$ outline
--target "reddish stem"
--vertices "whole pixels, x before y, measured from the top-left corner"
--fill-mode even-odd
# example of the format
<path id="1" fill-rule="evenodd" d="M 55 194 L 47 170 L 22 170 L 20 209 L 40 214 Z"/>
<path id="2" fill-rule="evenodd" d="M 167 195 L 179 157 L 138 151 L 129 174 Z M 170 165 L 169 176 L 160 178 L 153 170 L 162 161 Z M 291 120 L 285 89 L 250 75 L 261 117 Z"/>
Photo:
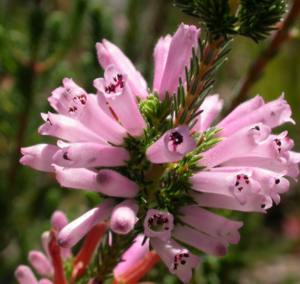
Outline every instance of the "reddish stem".
<path id="1" fill-rule="evenodd" d="M 107 226 L 104 222 L 93 227 L 87 235 L 82 246 L 80 250 L 76 256 L 73 264 L 73 268 L 72 272 L 71 283 L 76 283 L 76 280 L 83 276 L 84 275 L 97 246 L 105 233 L 107 229 Z"/>
<path id="2" fill-rule="evenodd" d="M 56 234 L 54 230 L 51 230 L 50 234 L 49 251 L 49 252 L 51 256 L 52 262 L 54 269 L 54 278 L 53 283 L 56 284 L 67 284 L 67 281 L 64 272 L 63 262 L 61 256 L 61 252 L 60 247 L 57 242 L 57 239 Z"/>

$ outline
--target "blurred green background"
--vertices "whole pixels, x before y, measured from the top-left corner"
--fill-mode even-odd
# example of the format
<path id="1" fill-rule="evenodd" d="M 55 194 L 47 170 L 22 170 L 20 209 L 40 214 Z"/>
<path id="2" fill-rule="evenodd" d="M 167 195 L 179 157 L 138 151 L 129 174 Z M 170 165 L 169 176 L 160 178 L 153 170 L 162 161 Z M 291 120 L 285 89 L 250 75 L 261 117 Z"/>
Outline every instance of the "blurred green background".
<path id="1" fill-rule="evenodd" d="M 69 76 L 92 93 L 92 80 L 103 73 L 96 60 L 95 43 L 105 37 L 121 47 L 147 79 L 150 87 L 152 80 L 152 56 L 153 48 L 158 37 L 167 33 L 173 33 L 180 22 L 197 24 L 194 19 L 185 15 L 172 6 L 171 0 L 10 0 L 0 0 L 0 198 L 0 283 L 14 283 L 13 272 L 18 263 L 27 263 L 28 250 L 40 247 L 40 234 L 49 227 L 49 218 L 54 210 L 58 208 L 66 212 L 70 219 L 76 217 L 94 202 L 92 196 L 81 192 L 75 192 L 60 188 L 51 175 L 37 172 L 19 165 L 20 147 L 46 141 L 46 137 L 38 137 L 37 128 L 42 122 L 39 113 L 49 110 L 47 99 L 53 89 L 60 85 L 62 78 Z M 279 283 L 300 283 L 300 184 L 293 183 L 290 192 L 284 196 L 281 205 L 271 209 L 268 215 L 248 214 L 235 214 L 237 219 L 245 220 L 245 225 L 241 231 L 241 241 L 239 245 L 231 247 L 229 255 L 221 260 L 211 257 L 204 258 L 204 265 L 198 269 L 192 283 L 239 283 L 243 284 L 254 283 L 272 284 Z M 293 29 L 291 38 L 283 47 L 281 51 L 265 70 L 264 75 L 251 89 L 250 96 L 261 94 L 266 100 L 275 99 L 284 91 L 287 99 L 292 106 L 297 126 L 288 126 L 291 137 L 296 141 L 296 149 L 300 150 L 300 44 L 299 34 L 300 20 Z M 239 37 L 234 40 L 228 62 L 223 67 L 214 90 L 222 95 L 228 105 L 251 64 L 268 43 L 268 40 L 258 45 L 251 41 Z M 156 283 L 180 283 L 175 278 L 169 275 L 163 265 L 159 265 L 146 278 Z"/>

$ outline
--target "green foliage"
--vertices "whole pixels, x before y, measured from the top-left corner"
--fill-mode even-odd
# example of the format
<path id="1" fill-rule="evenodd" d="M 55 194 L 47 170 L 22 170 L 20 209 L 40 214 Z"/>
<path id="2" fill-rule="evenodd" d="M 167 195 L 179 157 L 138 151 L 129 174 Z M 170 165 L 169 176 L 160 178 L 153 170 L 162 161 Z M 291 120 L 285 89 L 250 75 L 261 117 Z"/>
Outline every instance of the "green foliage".
<path id="1" fill-rule="evenodd" d="M 205 27 L 213 39 L 226 38 L 237 34 L 249 37 L 255 41 L 263 40 L 274 28 L 274 26 L 282 17 L 285 11 L 286 5 L 286 1 L 282 0 L 242 0 L 238 1 L 222 0 L 174 0 L 174 3 L 186 13 L 195 17 L 198 18 L 203 27 Z"/>
<path id="2" fill-rule="evenodd" d="M 104 282 L 107 278 L 111 277 L 114 268 L 121 260 L 122 254 L 132 243 L 138 232 L 134 231 L 125 236 L 121 235 L 114 234 L 112 231 L 106 234 L 104 239 L 99 247 L 95 261 L 94 274 L 95 276 L 95 272 L 100 283 Z"/>
<path id="3" fill-rule="evenodd" d="M 274 26 L 281 18 L 286 9 L 286 4 L 284 0 L 241 0 L 241 8 L 238 15 L 240 24 L 239 29 L 240 34 L 251 38 L 256 41 L 263 40 L 273 29 L 274 31 Z"/>
<path id="4" fill-rule="evenodd" d="M 231 10 L 228 1 L 220 0 L 175 0 L 174 3 L 186 13 L 195 17 L 199 19 L 201 24 L 211 33 L 214 38 L 226 37 L 237 32 L 234 30 L 237 19 L 234 15 L 231 14 Z"/>

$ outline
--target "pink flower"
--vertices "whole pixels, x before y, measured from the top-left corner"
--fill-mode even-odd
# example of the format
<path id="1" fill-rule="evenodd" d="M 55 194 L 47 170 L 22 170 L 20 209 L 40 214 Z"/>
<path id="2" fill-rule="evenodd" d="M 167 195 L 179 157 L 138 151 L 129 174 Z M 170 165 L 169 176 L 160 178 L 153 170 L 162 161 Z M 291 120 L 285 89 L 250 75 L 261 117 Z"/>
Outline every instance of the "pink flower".
<path id="1" fill-rule="evenodd" d="M 53 284 L 53 282 L 47 279 L 42 279 L 37 283 L 42 284 Z"/>
<path id="2" fill-rule="evenodd" d="M 156 251 L 167 266 L 172 274 L 174 274 L 179 277 L 180 280 L 185 283 L 189 282 L 189 281 L 192 276 L 192 269 L 196 267 L 200 263 L 200 258 L 192 254 L 186 249 L 180 246 L 179 244 L 172 240 L 165 242 L 157 238 L 151 239 L 151 244 Z"/>
<path id="3" fill-rule="evenodd" d="M 38 282 L 32 271 L 29 267 L 24 265 L 19 265 L 15 272 L 15 276 L 19 284 L 38 284 Z"/>
<path id="4" fill-rule="evenodd" d="M 121 262 L 115 267 L 113 272 L 115 277 L 118 278 L 125 273 L 134 265 L 140 260 L 144 258 L 147 254 L 149 251 L 149 240 L 147 240 L 143 245 L 143 243 L 145 236 L 143 235 L 138 235 L 133 242 L 133 244 L 125 251 L 121 257 Z"/>
<path id="5" fill-rule="evenodd" d="M 172 96 L 175 92 L 179 84 L 179 78 L 181 78 L 183 83 L 185 83 L 185 67 L 188 67 L 192 56 L 192 50 L 198 48 L 198 41 L 200 30 L 193 26 L 181 24 L 172 38 L 169 36 L 160 39 L 157 44 L 154 51 L 155 69 L 153 87 L 154 91 L 157 91 L 161 99 L 163 100 L 167 91 Z"/>
<path id="6" fill-rule="evenodd" d="M 38 281 L 31 269 L 27 266 L 21 265 L 16 269 L 15 274 L 17 281 L 21 284 L 53 284 L 52 280 L 56 278 L 55 262 L 51 254 L 50 249 L 51 236 L 49 231 L 42 233 L 42 245 L 45 252 L 34 250 L 30 251 L 28 255 L 28 260 L 31 265 L 39 276 L 46 277 Z M 60 211 L 56 211 L 51 215 L 52 234 L 55 234 L 61 230 L 68 222 L 66 217 L 64 213 Z M 62 260 L 60 261 L 65 261 L 72 256 L 72 254 L 69 248 L 62 248 L 59 252 L 58 257 Z"/>
<path id="7" fill-rule="evenodd" d="M 53 156 L 59 149 L 58 147 L 54 145 L 44 144 L 38 144 L 33 146 L 21 148 L 22 157 L 20 160 L 21 164 L 29 166 L 34 169 L 47 172 L 51 172 L 54 171 L 53 167 L 51 166 L 52 162 L 52 158 Z"/>
<path id="8" fill-rule="evenodd" d="M 196 145 L 196 143 L 190 134 L 188 127 L 184 125 L 173 129 L 169 130 L 165 133 L 153 144 L 147 149 L 146 154 L 147 158 L 153 163 L 157 164 L 162 163 L 175 162 L 181 160 L 186 154 L 194 149 Z"/>
<path id="9" fill-rule="evenodd" d="M 98 92 L 99 96 L 104 96 L 108 104 L 120 122 L 127 130 L 131 135 L 136 136 L 141 136 L 146 125 L 144 120 L 139 110 L 136 99 L 132 94 L 128 84 L 127 76 L 119 71 L 117 69 L 114 65 L 110 65 L 105 69 L 104 78 L 94 79 L 94 85 Z"/>
<path id="10" fill-rule="evenodd" d="M 118 234 L 125 235 L 132 231 L 138 219 L 137 218 L 138 207 L 137 203 L 133 200 L 128 199 L 124 201 L 115 206 L 111 214 L 110 223 L 110 227 L 112 231 Z"/>
<path id="11" fill-rule="evenodd" d="M 237 221 L 233 221 L 226 218 L 218 215 L 200 207 L 194 205 L 183 207 L 180 211 L 182 215 L 181 220 L 186 224 L 194 228 L 199 231 L 216 238 L 224 238 L 230 243 L 236 244 L 240 241 L 240 236 L 238 230 L 242 227 L 243 223 Z M 201 222 L 198 221 L 201 220 Z"/>
<path id="12" fill-rule="evenodd" d="M 194 174 L 190 179 L 193 189 L 202 194 L 191 194 L 199 205 L 205 207 L 222 208 L 248 212 L 264 212 L 271 207 L 273 202 L 280 203 L 280 194 L 289 190 L 289 182 L 285 176 L 296 178 L 299 172 L 298 165 L 300 160 L 298 155 L 291 151 L 294 144 L 285 131 L 278 135 L 271 134 L 271 129 L 285 122 L 292 122 L 290 107 L 282 97 L 272 102 L 265 104 L 262 98 L 258 96 L 238 106 L 216 126 L 223 128 L 219 134 L 222 141 L 207 151 L 201 154 L 202 158 L 198 163 L 202 166 L 206 166 L 205 170 Z"/>
<path id="13" fill-rule="evenodd" d="M 68 224 L 68 220 L 65 214 L 61 211 L 56 210 L 52 215 L 51 220 L 51 224 L 54 229 L 58 231 L 59 231 L 65 226 Z"/>
<path id="14" fill-rule="evenodd" d="M 144 232 L 145 236 L 159 238 L 165 241 L 169 240 L 174 226 L 174 220 L 173 216 L 169 212 L 165 212 L 154 209 L 147 210 L 147 214 L 144 220 Z"/>
<path id="15" fill-rule="evenodd" d="M 135 96 L 145 99 L 148 95 L 146 82 L 142 76 L 135 68 L 131 62 L 123 53 L 119 48 L 112 43 L 107 40 L 103 40 L 101 43 L 97 43 L 96 46 L 97 50 L 98 60 L 103 69 L 105 69 L 111 65 L 114 65 L 118 72 L 127 76 L 128 80 L 128 85 L 130 93 L 131 93 Z"/>
<path id="16" fill-rule="evenodd" d="M 51 277 L 53 273 L 53 269 L 51 264 L 47 257 L 41 252 L 37 251 L 31 251 L 29 254 L 28 259 L 32 266 L 36 271 L 36 272 L 42 276 Z"/>
<path id="17" fill-rule="evenodd" d="M 200 114 L 197 118 L 197 121 L 193 129 L 194 130 L 200 132 L 202 132 L 206 130 L 212 123 L 220 112 L 223 106 L 223 100 L 219 99 L 219 95 L 211 95 L 206 98 L 203 102 L 199 108 Z"/>
<path id="18" fill-rule="evenodd" d="M 107 199 L 102 202 L 99 206 L 88 211 L 82 215 L 78 218 L 71 222 L 60 231 L 58 235 L 58 241 L 60 246 L 69 248 L 72 247 L 88 233 L 94 226 L 102 221 L 106 220 L 110 215 L 112 211 L 115 202 L 111 199 Z"/>
<path id="19" fill-rule="evenodd" d="M 123 139 L 126 135 L 125 129 L 104 111 L 97 102 L 97 97 L 91 94 L 87 94 L 83 89 L 74 83 L 72 79 L 64 78 L 63 83 L 64 87 L 60 87 L 54 90 L 48 100 L 53 109 L 61 115 L 58 124 L 63 126 L 66 124 L 62 124 L 67 117 L 72 118 L 72 120 L 68 120 L 70 125 L 74 124 L 82 126 L 79 130 L 87 132 L 87 128 L 93 133 L 110 142 L 117 144 L 121 144 Z M 63 127 L 62 131 L 68 131 L 68 126 Z M 78 142 L 83 138 L 78 137 Z M 77 131 L 73 130 L 76 134 Z"/>
<path id="20" fill-rule="evenodd" d="M 65 144 L 60 147 L 52 157 L 52 163 L 62 166 L 67 167 L 78 168 L 107 167 L 124 166 L 129 158 L 129 153 L 123 148 L 119 147 L 115 147 L 108 145 L 103 145 L 98 143 L 90 142 L 86 142 L 82 143 L 75 143 Z"/>
<path id="21" fill-rule="evenodd" d="M 61 186 L 76 189 L 84 189 L 88 190 L 102 193 L 108 196 L 116 197 L 120 197 L 131 198 L 136 196 L 138 192 L 138 185 L 126 177 L 113 170 L 102 170 L 98 171 L 94 170 L 90 170 L 86 168 L 64 168 L 54 165 L 56 177 Z"/>
<path id="22" fill-rule="evenodd" d="M 48 279 L 41 279 L 39 282 L 39 284 L 53 284 L 53 282 Z"/>
<path id="23" fill-rule="evenodd" d="M 257 97 L 239 106 L 230 114 L 221 121 L 217 126 L 219 128 L 223 128 L 219 135 L 227 137 L 232 134 L 237 130 L 246 126 L 260 122 L 270 127 L 270 128 L 274 128 L 287 122 L 295 123 L 291 116 L 291 109 L 288 103 L 284 99 L 283 95 L 279 98 L 271 102 L 265 104 L 261 97 Z"/>

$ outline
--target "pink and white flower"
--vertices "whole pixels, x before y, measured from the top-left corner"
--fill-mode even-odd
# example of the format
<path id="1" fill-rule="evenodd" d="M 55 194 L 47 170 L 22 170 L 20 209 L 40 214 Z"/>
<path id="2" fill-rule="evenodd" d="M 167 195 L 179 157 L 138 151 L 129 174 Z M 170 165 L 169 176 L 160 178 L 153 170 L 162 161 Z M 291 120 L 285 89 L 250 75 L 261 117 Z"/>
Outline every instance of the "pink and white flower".
<path id="1" fill-rule="evenodd" d="M 278 134 L 272 134 L 273 129 L 287 122 L 293 122 L 290 107 L 283 97 L 268 103 L 258 96 L 238 106 L 215 126 L 220 132 L 208 132 L 220 112 L 224 102 L 217 95 L 207 96 L 199 108 L 197 117 L 186 125 L 174 120 L 174 108 L 164 116 L 164 120 L 153 123 L 144 109 L 163 103 L 167 94 L 171 97 L 175 94 L 180 81 L 186 89 L 185 67 L 189 67 L 193 49 L 197 50 L 200 30 L 195 27 L 181 24 L 173 36 L 162 37 L 155 46 L 154 55 L 155 70 L 152 93 L 148 90 L 145 80 L 119 48 L 105 39 L 96 45 L 99 63 L 104 68 L 104 78 L 96 78 L 93 83 L 97 94 L 89 94 L 71 79 L 65 78 L 62 86 L 54 90 L 48 101 L 55 111 L 42 114 L 44 122 L 39 129 L 40 134 L 54 137 L 58 139 L 56 144 L 41 144 L 21 149 L 22 154 L 21 163 L 41 171 L 54 173 L 56 179 L 62 187 L 92 191 L 101 195 L 104 199 L 101 203 L 69 223 L 62 213 L 56 212 L 52 218 L 52 226 L 61 248 L 51 238 L 51 233 L 45 233 L 42 238 L 45 254 L 35 251 L 30 253 L 29 260 L 38 273 L 50 279 L 56 271 L 51 262 L 51 243 L 58 252 L 58 261 L 62 271 L 62 259 L 67 259 L 71 254 L 70 249 L 97 227 L 102 227 L 87 242 L 91 239 L 97 243 L 109 226 L 110 236 L 132 234 L 136 237 L 134 244 L 123 255 L 124 263 L 117 264 L 114 273 L 117 278 L 132 273 L 128 267 L 142 259 L 147 259 L 147 268 L 152 267 L 160 257 L 168 267 L 170 271 L 186 283 L 191 278 L 192 270 L 201 260 L 186 248 L 194 248 L 193 252 L 199 251 L 216 256 L 223 256 L 227 253 L 229 245 L 238 243 L 240 238 L 239 230 L 243 224 L 211 212 L 209 208 L 227 209 L 245 212 L 263 212 L 280 202 L 281 194 L 288 191 L 291 179 L 296 179 L 299 173 L 300 154 L 292 151 L 294 143 L 286 131 Z M 16 277 L 21 284 L 39 283 L 29 268 L 22 266 L 16 270 Z M 72 279 L 77 279 L 85 270 L 80 265 L 86 264 L 92 255 L 91 246 L 89 252 L 78 257 Z M 204 151 L 201 147 L 205 141 L 207 133 L 216 133 L 211 147 Z M 145 268 L 141 262 L 139 274 L 132 278 L 133 282 L 143 275 Z M 177 187 L 164 178 L 179 180 Z M 162 123 L 162 128 L 156 129 L 156 123 Z M 149 251 L 149 244 L 158 252 Z M 53 280 L 44 279 L 45 284 Z"/>
<path id="2" fill-rule="evenodd" d="M 151 162 L 156 164 L 174 162 L 181 160 L 187 153 L 191 151 L 196 147 L 196 143 L 194 139 L 193 139 L 187 126 L 183 125 L 173 129 L 169 130 L 165 133 L 154 143 L 147 149 L 146 154 L 147 157 Z"/>
<path id="3" fill-rule="evenodd" d="M 53 284 L 55 277 L 55 266 L 56 264 L 49 251 L 49 247 L 51 239 L 50 232 L 48 231 L 43 233 L 42 238 L 42 245 L 44 249 L 44 252 L 35 250 L 30 251 L 28 255 L 28 260 L 31 265 L 35 271 L 39 276 L 44 277 L 40 280 L 38 280 L 29 266 L 23 265 L 18 266 L 15 272 L 15 276 L 19 284 L 38 284 L 42 283 L 47 284 Z M 56 234 L 62 230 L 62 228 L 68 224 L 67 218 L 63 212 L 59 211 L 55 211 L 52 215 L 51 219 L 52 233 Z M 72 255 L 70 248 L 61 248 L 60 251 L 60 257 L 62 261 L 67 261 Z"/>
<path id="4" fill-rule="evenodd" d="M 110 223 L 110 227 L 112 231 L 118 234 L 125 235 L 127 234 L 134 229 L 134 227 L 138 219 L 137 216 L 138 208 L 138 204 L 133 200 L 128 199 L 124 201 L 115 206 L 111 214 Z"/>
<path id="5" fill-rule="evenodd" d="M 169 269 L 171 273 L 176 275 L 182 282 L 187 283 L 191 279 L 192 273 L 192 269 L 198 266 L 200 258 L 194 255 L 174 241 L 172 240 L 165 242 L 157 238 L 153 238 L 155 239 L 151 239 L 151 244 L 155 250 L 160 256 Z"/>

